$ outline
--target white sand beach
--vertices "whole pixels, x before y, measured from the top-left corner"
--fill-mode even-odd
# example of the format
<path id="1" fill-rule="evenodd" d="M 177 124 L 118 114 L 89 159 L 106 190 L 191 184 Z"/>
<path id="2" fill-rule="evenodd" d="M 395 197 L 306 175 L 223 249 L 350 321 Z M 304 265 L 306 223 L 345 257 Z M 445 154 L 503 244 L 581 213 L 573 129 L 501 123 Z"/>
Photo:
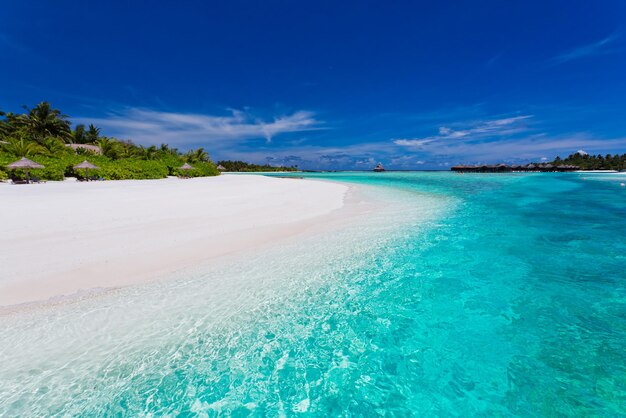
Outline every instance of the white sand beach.
<path id="1" fill-rule="evenodd" d="M 212 178 L 76 183 L 53 183 L 20 186 L 0 185 L 0 196 L 3 208 L 0 221 L 0 307 L 71 295 L 84 290 L 124 286 L 158 278 L 176 270 L 221 256 L 267 244 L 302 232 L 312 225 L 322 223 L 325 216 L 343 207 L 348 187 L 340 184 L 306 180 L 281 179 L 248 175 L 226 175 Z"/>

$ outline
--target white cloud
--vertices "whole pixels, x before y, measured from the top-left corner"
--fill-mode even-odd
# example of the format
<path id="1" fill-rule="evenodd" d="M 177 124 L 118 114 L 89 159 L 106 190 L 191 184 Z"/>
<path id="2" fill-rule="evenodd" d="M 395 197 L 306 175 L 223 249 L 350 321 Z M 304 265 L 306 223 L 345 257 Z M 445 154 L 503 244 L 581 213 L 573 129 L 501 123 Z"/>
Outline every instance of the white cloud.
<path id="1" fill-rule="evenodd" d="M 372 169 L 378 161 L 382 159 L 384 164 L 390 159 L 389 153 L 396 147 L 390 147 L 389 142 L 375 142 L 354 144 L 342 146 L 331 146 L 309 145 L 281 147 L 271 147 L 248 149 L 237 147 L 216 153 L 216 159 L 239 159 L 256 163 L 268 162 L 275 165 L 285 165 L 298 164 L 301 168 L 322 169 Z"/>
<path id="2" fill-rule="evenodd" d="M 420 166 L 426 163 L 424 160 L 419 159 L 419 157 L 415 155 L 403 155 L 399 156 L 395 156 L 389 159 L 390 165 L 395 168 L 400 168 Z"/>
<path id="3" fill-rule="evenodd" d="M 401 146 L 414 148 L 418 148 L 422 146 L 432 142 L 436 140 L 435 136 L 430 138 L 422 139 L 395 139 L 393 140 L 394 144 Z"/>
<path id="4" fill-rule="evenodd" d="M 585 132 L 551 135 L 537 131 L 538 123 L 530 123 L 531 115 L 517 116 L 454 124 L 439 127 L 437 135 L 421 138 L 393 139 L 393 143 L 403 149 L 409 154 L 426 161 L 429 166 L 439 161 L 451 161 L 455 163 L 537 161 L 542 158 L 552 159 L 557 155 L 566 156 L 581 148 L 590 149 L 594 152 L 613 152 L 626 146 L 626 138 L 599 138 Z"/>
<path id="5" fill-rule="evenodd" d="M 285 115 L 277 116 L 269 120 L 265 120 L 243 111 L 230 109 L 230 114 L 223 116 L 188 113 L 165 112 L 146 109 L 130 108 L 118 113 L 113 113 L 103 118 L 79 118 L 77 123 L 92 123 L 102 128 L 105 134 L 135 141 L 141 144 L 154 144 L 167 143 L 173 146 L 182 146 L 202 144 L 207 145 L 217 145 L 225 140 L 240 141 L 251 139 L 263 138 L 268 142 L 280 134 L 324 129 L 322 122 L 316 119 L 312 112 L 300 111 Z"/>
<path id="6" fill-rule="evenodd" d="M 434 142 L 443 140 L 478 139 L 499 136 L 508 136 L 526 131 L 528 128 L 523 122 L 532 117 L 532 114 L 512 117 L 482 121 L 476 121 L 466 125 L 461 129 L 456 130 L 445 126 L 440 127 L 438 131 L 438 135 L 422 138 L 403 138 L 393 139 L 393 143 L 402 147 L 415 148 L 421 148 Z"/>
<path id="7" fill-rule="evenodd" d="M 563 157 L 571 154 L 583 146 L 597 152 L 612 152 L 616 149 L 623 149 L 626 145 L 626 138 L 600 139 L 586 133 L 576 133 L 555 136 L 551 136 L 543 134 L 533 135 L 521 138 L 506 138 L 498 141 L 469 143 L 465 142 L 447 142 L 428 150 L 431 157 L 444 156 L 454 156 L 455 162 L 463 162 L 486 161 L 495 162 L 505 160 L 515 161 L 520 160 L 536 160 L 547 155 L 552 158 L 559 154 Z"/>
<path id="8" fill-rule="evenodd" d="M 551 59 L 549 63 L 552 65 L 556 65 L 589 56 L 604 55 L 620 52 L 622 50 L 611 46 L 620 38 L 615 34 L 613 34 L 599 41 L 592 43 L 580 46 L 559 55 Z"/>
<path id="9" fill-rule="evenodd" d="M 466 164 L 506 162 L 511 163 L 537 161 L 543 157 L 553 158 L 557 155 L 564 157 L 583 147 L 594 153 L 614 153 L 616 149 L 624 149 L 626 145 L 626 138 L 601 139 L 586 133 L 575 133 L 571 134 L 552 136 L 541 134 L 510 137 L 488 142 L 459 140 L 439 141 L 425 149 L 414 152 L 413 148 L 393 147 L 388 141 L 353 144 L 344 146 L 327 146 L 309 145 L 282 147 L 270 147 L 251 149 L 237 147 L 219 152 L 216 158 L 237 159 L 258 163 L 269 162 L 276 165 L 285 165 L 298 164 L 300 168 L 311 169 L 358 169 L 371 170 L 379 160 L 388 169 L 406 169 L 439 168 L 458 163 Z"/>

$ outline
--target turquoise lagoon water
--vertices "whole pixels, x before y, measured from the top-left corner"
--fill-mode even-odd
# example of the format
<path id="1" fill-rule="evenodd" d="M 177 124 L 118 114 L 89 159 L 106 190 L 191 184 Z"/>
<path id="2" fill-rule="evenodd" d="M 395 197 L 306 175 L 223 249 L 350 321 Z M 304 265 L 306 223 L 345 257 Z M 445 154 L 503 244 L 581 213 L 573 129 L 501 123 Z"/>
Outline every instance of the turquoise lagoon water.
<path id="1" fill-rule="evenodd" d="M 626 416 L 626 188 L 620 186 L 626 176 L 602 174 L 537 174 L 457 175 L 450 173 L 331 173 L 305 175 L 309 177 L 363 185 L 362 194 L 385 202 L 377 210 L 339 231 L 324 233 L 214 265 L 182 272 L 172 280 L 120 290 L 55 307 L 0 318 L 0 416 L 52 415 L 105 416 L 378 416 Z"/>

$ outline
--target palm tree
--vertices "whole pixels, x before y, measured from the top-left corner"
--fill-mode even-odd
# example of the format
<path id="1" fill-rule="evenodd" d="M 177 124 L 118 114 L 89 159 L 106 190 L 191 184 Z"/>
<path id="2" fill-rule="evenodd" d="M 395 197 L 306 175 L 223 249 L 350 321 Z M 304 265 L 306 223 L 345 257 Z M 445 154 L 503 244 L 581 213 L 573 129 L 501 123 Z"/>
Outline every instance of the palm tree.
<path id="1" fill-rule="evenodd" d="M 84 124 L 78 124 L 72 133 L 72 142 L 76 144 L 83 144 L 87 143 L 87 138 L 85 126 Z"/>
<path id="2" fill-rule="evenodd" d="M 185 155 L 185 159 L 189 162 L 191 163 L 196 162 L 208 162 L 210 159 L 208 154 L 202 147 L 195 150 L 191 150 L 186 153 Z"/>
<path id="3" fill-rule="evenodd" d="M 168 144 L 161 144 L 158 151 L 161 156 L 178 156 L 178 150 L 175 148 L 170 148 Z"/>
<path id="4" fill-rule="evenodd" d="M 132 158 L 137 156 L 138 152 L 138 148 L 131 143 L 125 142 L 120 142 L 119 145 L 118 151 L 118 155 L 123 158 Z"/>
<path id="5" fill-rule="evenodd" d="M 39 153 L 41 149 L 36 143 L 30 142 L 25 139 L 23 135 L 20 135 L 20 138 L 12 137 L 8 138 L 8 143 L 2 145 L 3 150 L 18 157 L 25 157 L 33 155 Z"/>
<path id="6" fill-rule="evenodd" d="M 103 137 L 98 140 L 97 144 L 100 148 L 103 155 L 110 158 L 115 159 L 118 157 L 119 144 L 117 141 L 104 137 Z"/>
<path id="7" fill-rule="evenodd" d="M 153 145 L 149 147 L 144 149 L 143 146 L 141 149 L 143 154 L 143 158 L 146 160 L 153 160 L 156 158 L 157 154 L 157 150 L 156 146 Z"/>
<path id="8" fill-rule="evenodd" d="M 50 156 L 57 156 L 61 154 L 65 153 L 69 150 L 61 139 L 52 137 L 48 137 L 41 143 L 39 151 L 43 154 Z"/>
<path id="9" fill-rule="evenodd" d="M 42 141 L 49 136 L 55 136 L 67 140 L 71 139 L 71 133 L 70 124 L 67 116 L 63 114 L 57 109 L 52 108 L 49 102 L 41 102 L 33 108 L 24 107 L 29 113 L 23 118 L 24 125 L 29 133 L 38 142 Z"/>
<path id="10" fill-rule="evenodd" d="M 173 156 L 178 157 L 180 154 L 178 150 L 178 148 L 169 148 L 169 154 Z"/>
<path id="11" fill-rule="evenodd" d="M 96 143 L 98 140 L 100 136 L 100 128 L 98 128 L 92 124 L 90 124 L 87 131 L 86 136 L 87 143 Z"/>
<path id="12" fill-rule="evenodd" d="M 19 128 L 24 126 L 24 121 L 25 119 L 23 115 L 17 115 L 11 112 L 6 113 L 2 112 L 0 113 L 6 118 L 2 121 L 0 121 L 0 133 L 6 136 L 10 136 Z"/>

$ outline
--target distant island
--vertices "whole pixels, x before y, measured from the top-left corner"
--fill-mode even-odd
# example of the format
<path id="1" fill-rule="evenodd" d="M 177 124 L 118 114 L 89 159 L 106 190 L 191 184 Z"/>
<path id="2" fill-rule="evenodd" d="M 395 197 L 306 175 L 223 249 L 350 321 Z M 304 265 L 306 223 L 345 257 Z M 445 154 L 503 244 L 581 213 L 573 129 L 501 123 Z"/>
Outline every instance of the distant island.
<path id="1" fill-rule="evenodd" d="M 272 166 L 268 164 L 262 165 L 248 163 L 241 161 L 237 161 L 223 160 L 218 162 L 218 167 L 224 171 L 233 172 L 281 172 L 286 171 L 290 172 L 294 171 L 298 171 L 298 166 Z"/>
<path id="2" fill-rule="evenodd" d="M 10 171 L 6 166 L 24 156 L 45 167 L 33 170 L 33 174 L 43 180 L 62 180 L 66 177 L 75 177 L 80 178 L 85 175 L 83 171 L 73 168 L 86 159 L 98 167 L 97 176 L 109 180 L 134 179 L 155 179 L 176 176 L 194 177 L 219 175 L 219 171 L 203 148 L 192 149 L 184 153 L 165 144 L 149 146 L 136 145 L 132 141 L 103 136 L 97 126 L 78 124 L 72 129 L 69 117 L 53 107 L 47 102 L 42 102 L 31 108 L 25 107 L 25 112 L 21 114 L 0 112 L 0 181 L 10 178 L 20 179 L 25 175 L 18 170 Z M 181 168 L 186 162 L 194 168 L 182 172 Z"/>
<path id="3" fill-rule="evenodd" d="M 583 151 L 579 151 L 562 160 L 558 155 L 552 162 L 532 163 L 524 165 L 509 165 L 505 164 L 483 165 L 456 165 L 451 167 L 451 171 L 462 172 L 555 172 L 579 171 L 600 170 L 610 170 L 621 171 L 626 170 L 626 154 L 621 155 L 617 154 L 595 155 L 590 155 Z"/>

